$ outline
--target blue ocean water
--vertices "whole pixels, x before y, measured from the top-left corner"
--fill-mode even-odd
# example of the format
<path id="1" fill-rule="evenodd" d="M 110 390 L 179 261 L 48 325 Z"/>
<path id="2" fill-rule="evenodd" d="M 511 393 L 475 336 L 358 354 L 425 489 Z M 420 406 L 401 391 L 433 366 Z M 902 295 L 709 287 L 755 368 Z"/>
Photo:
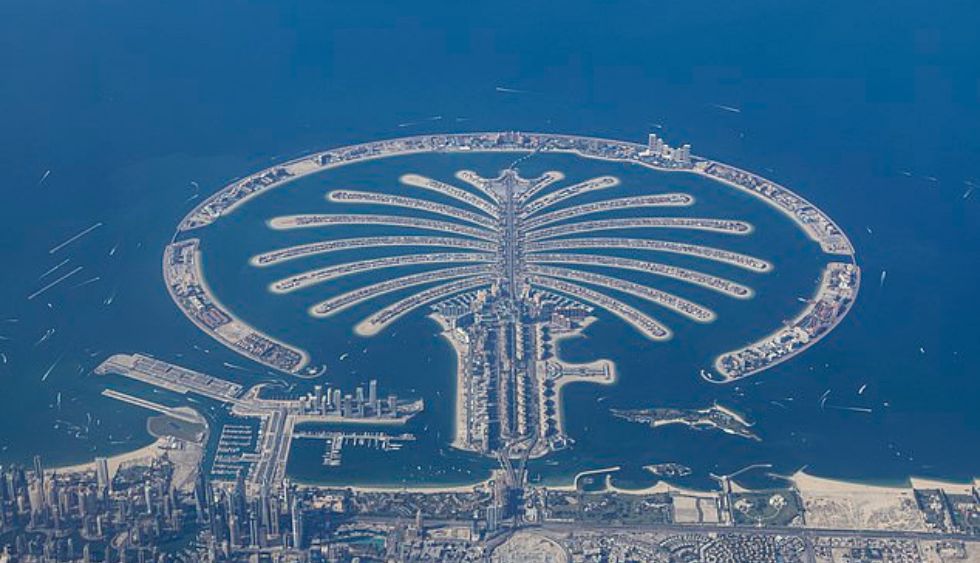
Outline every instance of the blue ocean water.
<path id="1" fill-rule="evenodd" d="M 45 0 L 0 6 L 0 162 L 5 172 L 0 213 L 0 350 L 8 360 L 0 366 L 0 464 L 41 453 L 50 462 L 69 463 L 147 443 L 143 411 L 98 397 L 104 383 L 87 372 L 109 353 L 136 350 L 247 382 L 248 374 L 223 371 L 222 361 L 242 362 L 193 328 L 169 300 L 160 278 L 161 252 L 196 193 L 208 194 L 234 177 L 314 149 L 421 132 L 518 129 L 577 133 L 640 140 L 651 130 L 694 145 L 695 152 L 759 172 L 796 189 L 830 214 L 851 236 L 866 276 L 861 296 L 848 318 L 825 341 L 799 358 L 734 389 L 701 383 L 686 366 L 668 362 L 645 398 L 619 388 L 568 387 L 566 406 L 577 448 L 536 469 L 544 479 L 583 467 L 617 464 L 626 452 L 643 462 L 680 461 L 702 471 L 727 471 L 765 461 L 786 472 L 804 465 L 820 475 L 892 482 L 914 474 L 964 478 L 980 472 L 977 360 L 978 199 L 980 139 L 980 42 L 973 29 L 980 8 L 969 2 L 949 2 L 939 9 L 924 2 L 714 5 L 645 3 L 430 3 L 403 9 L 372 1 L 336 6 L 317 3 L 234 2 L 177 9 L 165 2 L 77 4 Z M 653 406 L 666 398 L 702 405 L 716 399 L 747 413 L 764 439 L 761 445 L 675 427 L 656 432 L 601 417 L 607 405 Z M 420 341 L 401 331 L 368 357 L 413 344 L 418 361 L 404 368 L 425 378 L 428 393 L 451 393 L 453 363 L 449 348 L 436 338 Z M 599 322 L 585 339 L 564 346 L 569 358 L 615 357 L 628 378 L 647 366 L 631 364 L 622 333 Z M 874 407 L 872 415 L 817 408 L 825 390 Z M 299 444 L 290 471 L 305 478 L 319 478 L 318 453 Z M 84 269 L 34 300 L 27 296 L 76 265 Z M 55 422 L 87 423 L 87 412 L 99 420 L 79 439 Z M 49 249 L 99 221 L 104 225 L 52 254 Z M 446 411 L 427 413 L 425 423 L 449 428 Z M 418 468 L 410 479 L 451 479 Z M 350 378 L 381 370 L 366 360 Z M 406 469 L 427 453 L 403 451 Z M 376 464 L 353 456 L 344 471 Z M 770 330 L 760 313 L 760 325 L 744 327 L 750 335 Z M 643 481 L 635 462 L 622 481 Z M 793 396 L 795 408 L 784 410 L 770 403 Z M 69 263 L 41 281 L 38 277 L 68 257 Z"/>

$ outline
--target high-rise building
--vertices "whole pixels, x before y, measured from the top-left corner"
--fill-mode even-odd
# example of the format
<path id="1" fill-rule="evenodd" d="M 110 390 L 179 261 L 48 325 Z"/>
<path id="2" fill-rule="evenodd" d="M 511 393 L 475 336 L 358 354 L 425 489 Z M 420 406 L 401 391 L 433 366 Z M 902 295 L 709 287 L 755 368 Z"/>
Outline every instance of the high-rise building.
<path id="1" fill-rule="evenodd" d="M 663 154 L 665 146 L 664 141 L 655 134 L 650 133 L 648 139 L 648 152 L 655 156 L 660 156 Z"/>
<path id="2" fill-rule="evenodd" d="M 267 481 L 263 480 L 260 487 L 259 505 L 260 521 L 261 526 L 267 529 L 270 527 L 271 520 L 270 505 L 270 488 Z"/>
<path id="3" fill-rule="evenodd" d="M 203 468 L 199 465 L 197 470 L 198 472 L 194 490 L 194 497 L 197 522 L 202 523 L 210 517 L 208 512 L 210 504 L 209 485 L 207 479 L 207 475 Z"/>
<path id="4" fill-rule="evenodd" d="M 250 544 L 253 548 L 257 548 L 264 544 L 264 541 L 260 541 L 260 529 L 259 518 L 256 510 L 251 510 L 249 517 L 249 530 Z"/>
<path id="5" fill-rule="evenodd" d="M 675 159 L 678 163 L 685 165 L 689 165 L 691 162 L 691 144 L 684 144 L 677 149 Z"/>
<path id="6" fill-rule="evenodd" d="M 280 536 L 280 517 L 281 513 L 279 500 L 276 496 L 269 499 L 269 513 L 270 517 L 269 526 L 269 534 L 276 537 Z"/>
<path id="7" fill-rule="evenodd" d="M 40 455 L 35 455 L 33 459 L 35 478 L 41 485 L 43 490 L 44 477 L 42 460 Z"/>
<path id="8" fill-rule="evenodd" d="M 228 525 L 229 541 L 232 547 L 237 547 L 241 546 L 239 518 L 234 511 L 230 511 L 228 515 Z"/>
<path id="9" fill-rule="evenodd" d="M 369 402 L 373 407 L 377 399 L 377 379 L 372 379 L 369 383 L 369 389 L 368 398 Z"/>
<path id="10" fill-rule="evenodd" d="M 145 510 L 147 514 L 153 514 L 153 500 L 152 489 L 151 485 L 148 481 L 144 486 L 144 494 Z"/>
<path id="11" fill-rule="evenodd" d="M 298 499 L 293 499 L 293 501 L 290 509 L 291 513 L 291 519 L 293 544 L 296 549 L 302 549 L 303 545 L 303 515 L 300 503 Z"/>
<path id="12" fill-rule="evenodd" d="M 323 406 L 323 386 L 318 384 L 314 386 L 314 411 L 320 411 Z"/>
<path id="13" fill-rule="evenodd" d="M 499 515 L 499 510 L 496 504 L 492 504 L 486 508 L 486 524 L 488 532 L 494 532 L 498 529 Z"/>
<path id="14" fill-rule="evenodd" d="M 97 483 L 100 494 L 104 494 L 111 489 L 111 481 L 109 472 L 108 459 L 104 457 L 97 457 L 95 460 Z"/>

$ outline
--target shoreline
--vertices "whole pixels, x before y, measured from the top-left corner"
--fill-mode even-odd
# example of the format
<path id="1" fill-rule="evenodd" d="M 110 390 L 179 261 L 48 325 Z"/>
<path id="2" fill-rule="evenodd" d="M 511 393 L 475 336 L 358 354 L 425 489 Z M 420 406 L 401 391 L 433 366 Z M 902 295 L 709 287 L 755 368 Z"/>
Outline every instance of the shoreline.
<path id="1" fill-rule="evenodd" d="M 426 493 L 430 494 L 449 493 L 469 493 L 483 487 L 489 487 L 495 477 L 491 476 L 485 479 L 468 484 L 446 485 L 393 485 L 389 484 L 369 485 L 341 485 L 319 484 L 307 482 L 297 482 L 297 487 L 301 489 L 321 489 L 350 491 L 358 493 Z"/>
<path id="2" fill-rule="evenodd" d="M 200 247 L 200 239 L 192 238 L 178 243 L 171 243 L 164 249 L 163 266 L 163 277 L 168 294 L 181 313 L 200 330 L 222 345 L 239 355 L 266 367 L 295 376 L 304 377 L 302 370 L 310 363 L 310 356 L 306 351 L 288 344 L 258 330 L 235 315 L 217 299 L 206 281 L 203 271 L 203 254 Z M 212 329 L 187 310 L 174 290 L 175 281 L 170 274 L 171 259 L 175 249 L 179 244 L 191 244 L 194 263 L 192 272 L 193 280 L 208 298 L 213 306 L 227 316 L 231 320 L 218 328 L 236 325 L 287 350 L 299 354 L 300 360 L 292 369 L 286 370 L 238 347 L 226 337 L 221 335 L 216 328 Z"/>
<path id="3" fill-rule="evenodd" d="M 312 152 L 234 180 L 207 197 L 184 216 L 169 248 L 175 246 L 182 233 L 208 226 L 254 198 L 301 178 L 359 162 L 414 154 L 441 153 L 457 154 L 518 152 L 572 154 L 582 158 L 632 164 L 659 172 L 685 172 L 739 191 L 762 201 L 788 218 L 828 255 L 847 256 L 856 269 L 855 248 L 843 230 L 821 209 L 785 186 L 751 172 L 714 160 L 692 155 L 680 160 L 649 151 L 644 144 L 599 137 L 550 133 L 465 132 L 461 133 L 415 135 L 362 143 Z M 478 201 L 483 208 L 490 203 L 457 187 L 410 173 L 401 177 L 402 182 L 449 194 L 465 201 Z M 734 377 L 725 374 L 716 360 L 714 368 L 721 372 L 723 381 L 705 377 L 711 383 L 726 383 L 760 372 L 797 355 L 797 350 L 759 369 Z M 641 317 L 642 323 L 653 327 L 653 332 L 640 330 L 653 340 L 668 340 L 672 334 L 649 317 Z M 289 371 L 296 374 L 310 361 L 307 353 L 270 338 L 273 343 L 300 354 L 301 362 Z M 850 310 L 849 305 L 823 333 L 800 349 L 806 349 L 834 329 Z M 218 333 L 204 328 L 205 332 L 237 352 L 268 365 L 218 338 Z M 357 334 L 366 335 L 376 332 L 362 323 L 357 330 Z M 736 234 L 747 234 L 752 231 L 751 225 L 745 224 Z M 853 291 L 852 302 L 856 299 L 860 285 L 860 275 Z M 714 316 L 702 314 L 699 322 L 709 322 Z M 612 313 L 629 322 L 622 314 L 613 307 Z M 201 329 L 202 324 L 185 313 Z"/>
<path id="4" fill-rule="evenodd" d="M 690 167 L 665 166 L 642 156 L 650 157 L 644 144 L 599 137 L 550 133 L 517 133 L 521 139 L 532 139 L 536 144 L 520 144 L 510 140 L 511 145 L 498 146 L 485 143 L 489 138 L 498 139 L 508 134 L 485 132 L 418 135 L 368 142 L 312 152 L 289 161 L 268 167 L 226 184 L 187 213 L 178 225 L 178 233 L 206 227 L 243 204 L 268 191 L 290 183 L 301 178 L 353 163 L 414 154 L 439 152 L 458 153 L 479 153 L 522 152 L 539 150 L 545 153 L 560 153 L 573 154 L 584 158 L 634 164 L 660 172 L 688 172 L 739 190 L 763 201 L 786 215 L 827 253 L 854 256 L 854 246 L 836 223 L 818 207 L 784 186 L 758 175 L 718 161 L 692 155 Z M 808 206 L 837 231 L 837 235 L 845 244 L 847 251 L 834 251 L 817 238 L 807 224 L 772 197 L 706 171 L 712 164 L 763 182 L 795 198 L 800 206 Z M 621 152 L 608 155 L 583 151 L 575 142 L 618 148 Z M 232 197 L 231 204 L 204 212 L 213 205 L 224 203 L 225 197 Z M 268 183 L 254 186 L 246 185 L 270 176 L 274 178 Z M 547 146 L 549 143 L 562 142 L 572 145 L 568 147 Z M 236 197 L 239 190 L 245 190 L 244 195 Z M 285 174 L 285 178 L 276 174 Z"/>
<path id="5" fill-rule="evenodd" d="M 857 481 L 819 476 L 806 472 L 804 467 L 789 475 L 771 474 L 787 482 L 787 486 L 783 487 L 778 486 L 759 488 L 745 487 L 732 480 L 732 493 L 753 493 L 764 492 L 782 488 L 795 490 L 800 496 L 825 494 L 838 495 L 868 494 L 903 495 L 911 494 L 916 490 L 939 489 L 952 494 L 972 494 L 973 489 L 980 491 L 980 475 L 969 481 L 950 481 L 932 478 L 908 477 L 903 484 L 885 484 L 868 481 Z M 570 481 L 564 480 L 555 485 L 542 485 L 546 490 L 567 491 L 578 491 L 577 482 L 581 477 L 599 474 L 607 474 L 605 487 L 593 493 L 614 492 L 624 494 L 643 495 L 670 492 L 676 492 L 695 496 L 700 495 L 724 494 L 723 488 L 701 490 L 677 485 L 668 479 L 661 479 L 652 473 L 650 465 L 642 467 L 655 478 L 654 483 L 646 487 L 635 489 L 616 486 L 612 482 L 613 474 L 621 469 L 620 465 L 581 471 L 575 474 Z"/>
<path id="6" fill-rule="evenodd" d="M 726 356 L 734 356 L 775 340 L 779 335 L 790 327 L 796 327 L 814 311 L 817 305 L 826 294 L 834 292 L 828 290 L 827 279 L 833 272 L 833 266 L 844 264 L 839 262 L 829 262 L 821 273 L 821 278 L 816 290 L 806 306 L 790 321 L 781 327 L 742 347 L 719 354 L 715 359 L 712 366 L 723 379 L 719 381 L 702 375 L 702 379 L 715 384 L 726 384 L 752 376 L 768 370 L 798 356 L 815 345 L 834 331 L 839 324 L 846 318 L 857 299 L 860 289 L 862 275 L 861 270 L 853 261 L 850 265 L 854 268 L 855 280 L 851 295 L 844 307 L 828 326 L 814 337 L 809 338 L 801 347 L 788 353 L 765 365 L 734 376 L 727 374 L 721 363 Z"/>
<path id="7" fill-rule="evenodd" d="M 440 315 L 433 313 L 426 317 L 435 321 L 442 329 L 440 336 L 447 340 L 455 352 L 456 358 L 455 407 L 453 438 L 449 447 L 462 451 L 472 451 L 466 447 L 466 418 L 465 405 L 466 401 L 465 392 L 465 365 L 464 358 L 469 348 L 461 344 L 452 336 L 450 327 Z"/>
<path id="8" fill-rule="evenodd" d="M 618 380 L 618 370 L 616 365 L 613 361 L 606 359 L 598 359 L 591 362 L 576 364 L 560 360 L 560 343 L 575 338 L 587 338 L 584 333 L 586 329 L 599 319 L 590 315 L 582 323 L 577 329 L 557 336 L 552 335 L 552 360 L 563 366 L 579 367 L 604 365 L 609 367 L 609 378 L 598 380 L 593 377 L 564 375 L 554 380 L 557 427 L 561 435 L 567 435 L 565 431 L 565 407 L 562 393 L 564 386 L 575 383 L 591 383 L 603 385 L 614 385 Z"/>
<path id="9" fill-rule="evenodd" d="M 165 437 L 155 437 L 153 442 L 137 449 L 107 457 L 110 474 L 114 475 L 122 465 L 135 461 L 155 459 L 162 456 L 167 450 L 163 446 L 170 440 Z M 95 457 L 90 461 L 71 465 L 59 466 L 44 469 L 45 474 L 64 474 L 96 472 Z"/>

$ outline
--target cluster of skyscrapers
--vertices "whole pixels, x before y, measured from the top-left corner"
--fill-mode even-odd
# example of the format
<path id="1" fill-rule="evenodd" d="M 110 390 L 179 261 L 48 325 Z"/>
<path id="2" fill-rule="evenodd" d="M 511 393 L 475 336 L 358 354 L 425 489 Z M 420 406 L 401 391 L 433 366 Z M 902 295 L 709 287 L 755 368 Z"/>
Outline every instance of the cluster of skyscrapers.
<path id="1" fill-rule="evenodd" d="M 208 523 L 210 530 L 210 540 L 208 548 L 212 560 L 228 556 L 243 549 L 287 548 L 302 548 L 304 543 L 304 513 L 303 504 L 292 487 L 281 487 L 279 494 L 273 494 L 269 486 L 263 484 L 258 495 L 247 496 L 244 474 L 240 473 L 232 487 L 210 486 L 203 479 L 199 482 L 195 494 L 198 511 L 198 523 Z"/>
<path id="2" fill-rule="evenodd" d="M 162 561 L 164 556 L 158 546 L 193 530 L 192 521 L 193 507 L 173 484 L 173 465 L 159 461 L 117 472 L 114 477 L 110 476 L 108 459 L 97 458 L 94 472 L 61 474 L 45 471 L 40 456 L 35 456 L 32 470 L 18 465 L 0 467 L 0 537 L 6 538 L 0 556 L 0 561 L 42 561 L 46 562 L 79 561 L 86 563 L 94 561 Z"/>
<path id="3" fill-rule="evenodd" d="M 372 379 L 368 384 L 366 393 L 364 386 L 358 386 L 352 394 L 344 394 L 341 389 L 328 386 L 315 385 L 313 392 L 300 399 L 301 414 L 334 415 L 346 418 L 370 418 L 389 417 L 393 418 L 398 416 L 398 397 L 394 394 L 390 394 L 383 400 L 379 397 L 377 381 Z"/>
<path id="4" fill-rule="evenodd" d="M 691 164 L 691 144 L 683 144 L 679 147 L 671 147 L 661 138 L 657 134 L 650 133 L 648 139 L 647 155 L 654 156 L 666 160 L 675 162 L 681 165 L 687 166 Z"/>

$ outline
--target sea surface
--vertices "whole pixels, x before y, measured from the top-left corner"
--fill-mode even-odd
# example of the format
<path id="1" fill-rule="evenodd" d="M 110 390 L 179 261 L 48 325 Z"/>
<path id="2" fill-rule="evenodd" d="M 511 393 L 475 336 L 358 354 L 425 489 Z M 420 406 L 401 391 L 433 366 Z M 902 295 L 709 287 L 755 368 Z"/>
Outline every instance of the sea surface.
<path id="1" fill-rule="evenodd" d="M 772 275 L 744 277 L 760 294 L 748 305 L 715 298 L 720 321 L 707 328 L 674 322 L 675 340 L 653 345 L 605 315 L 581 338 L 562 344 L 565 360 L 616 360 L 622 379 L 612 388 L 578 384 L 566 387 L 564 407 L 574 448 L 532 464 L 532 478 L 559 482 L 587 468 L 622 466 L 614 481 L 627 487 L 650 484 L 642 464 L 676 461 L 696 469 L 685 485 L 711 486 L 710 473 L 729 473 L 758 462 L 783 475 L 802 467 L 821 476 L 894 484 L 912 475 L 962 479 L 980 475 L 980 387 L 976 281 L 980 268 L 980 168 L 980 40 L 974 30 L 980 7 L 970 2 L 815 3 L 753 2 L 736 4 L 429 2 L 397 10 L 388 3 L 242 2 L 177 7 L 165 2 L 70 3 L 41 0 L 5 4 L 0 11 L 0 163 L 5 172 L 0 191 L 0 441 L 0 463 L 21 463 L 40 453 L 47 464 L 75 463 L 145 445 L 145 411 L 98 395 L 107 383 L 169 403 L 177 398 L 90 372 L 112 352 L 141 352 L 246 384 L 274 378 L 266 370 L 232 353 L 193 327 L 169 300 L 160 275 L 162 253 L 181 217 L 201 199 L 235 178 L 309 151 L 410 134 L 489 130 L 549 131 L 642 141 L 649 132 L 694 145 L 694 153 L 753 170 L 793 188 L 829 214 L 850 236 L 865 274 L 861 295 L 848 317 L 830 336 L 798 358 L 736 385 L 714 386 L 696 375 L 718 352 L 767 333 L 798 311 L 797 297 L 811 294 L 823 255 L 784 218 L 746 197 L 707 184 L 687 187 L 708 194 L 696 209 L 746 218 L 760 227 L 743 248 L 777 264 Z M 377 377 L 385 390 L 425 398 L 429 408 L 409 426 L 422 439 L 393 454 L 350 449 L 340 470 L 321 467 L 322 443 L 297 440 L 288 470 L 295 479 L 336 483 L 460 483 L 486 476 L 493 463 L 449 450 L 455 358 L 434 323 L 415 313 L 371 340 L 351 333 L 357 310 L 328 323 L 304 316 L 309 294 L 276 298 L 262 288 L 284 270 L 258 271 L 247 264 L 249 255 L 312 234 L 272 233 L 262 222 L 277 213 L 317 211 L 325 189 L 392 181 L 407 170 L 450 179 L 460 160 L 427 155 L 382 161 L 311 178 L 252 202 L 202 234 L 208 280 L 229 308 L 260 328 L 310 348 L 330 368 L 325 381 L 347 387 Z M 761 442 L 676 426 L 654 430 L 609 417 L 609 407 L 705 407 L 716 400 L 753 420 Z M 605 172 L 602 163 L 548 155 L 522 163 L 522 175 L 558 168 L 571 177 Z M 502 155 L 476 155 L 465 166 L 490 176 L 513 159 Z M 870 408 L 871 413 L 819 408 L 828 389 L 828 404 Z M 27 297 L 80 265 L 82 269 L 31 300 Z M 765 470 L 744 476 L 748 485 L 766 484 Z M 94 230 L 59 249 L 60 243 L 93 226 Z M 665 189 L 682 180 L 650 178 Z"/>

